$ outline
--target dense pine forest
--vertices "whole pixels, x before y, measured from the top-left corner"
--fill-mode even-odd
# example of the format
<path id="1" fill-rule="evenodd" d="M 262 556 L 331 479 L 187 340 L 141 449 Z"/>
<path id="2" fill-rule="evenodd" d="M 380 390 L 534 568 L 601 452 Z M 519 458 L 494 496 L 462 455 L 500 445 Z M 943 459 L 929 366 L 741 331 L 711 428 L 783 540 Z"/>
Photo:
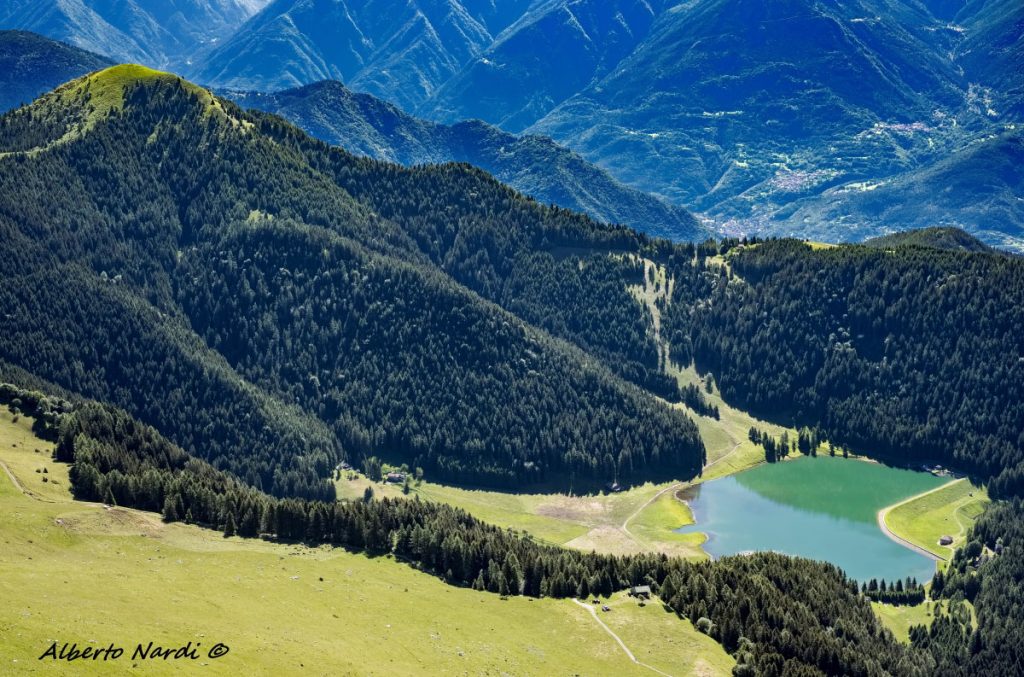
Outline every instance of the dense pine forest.
<path id="1" fill-rule="evenodd" d="M 824 437 L 874 456 L 916 465 L 924 461 L 940 462 L 992 481 L 991 492 L 1005 497 L 1024 493 L 1024 335 L 1024 260 L 992 253 L 961 253 L 907 245 L 888 250 L 851 246 L 815 250 L 792 239 L 739 247 L 722 243 L 728 261 L 710 281 L 684 261 L 673 269 L 691 283 L 675 285 L 676 294 L 665 315 L 674 355 L 683 363 L 695 358 L 699 372 L 712 374 L 726 401 L 764 415 L 819 429 Z"/>
<path id="2" fill-rule="evenodd" d="M 576 214 L 535 204 L 470 167 L 453 165 L 409 171 L 331 150 L 271 116 L 247 114 L 178 79 L 131 67 L 119 67 L 72 84 L 0 120 L 0 148 L 12 152 L 0 164 L 0 213 L 11 282 L 0 291 L 5 335 L 0 358 L 70 390 L 123 406 L 191 452 L 274 494 L 330 498 L 327 471 L 345 456 L 356 462 L 366 453 L 410 461 L 449 481 L 496 486 L 601 482 L 645 476 L 695 476 L 705 453 L 694 423 L 622 376 L 678 399 L 679 389 L 657 370 L 657 350 L 646 331 L 646 309 L 618 282 L 640 276 L 637 265 L 587 251 L 639 246 L 646 240 L 628 230 L 604 228 Z M 575 294 L 571 302 L 536 282 L 556 278 Z M 557 248 L 585 252 L 567 258 Z M 42 144 L 46 152 L 19 152 Z"/>
<path id="3" fill-rule="evenodd" d="M 694 388 L 681 389 L 664 371 L 650 309 L 628 290 L 644 284 L 644 258 L 665 269 L 672 295 L 658 300 L 662 336 L 676 365 L 695 364 L 731 404 L 817 431 L 820 438 L 901 462 L 939 461 L 990 479 L 995 495 L 1017 495 L 1024 480 L 1022 321 L 1024 261 L 996 254 L 943 251 L 919 246 L 812 248 L 795 240 L 672 245 L 529 200 L 465 164 L 404 169 L 330 148 L 271 115 L 243 111 L 182 80 L 134 67 L 118 67 L 76 82 L 0 119 L 0 219 L 6 260 L 0 358 L 75 392 L 123 406 L 188 450 L 275 494 L 330 498 L 324 475 L 338 460 L 371 454 L 421 465 L 447 481 L 498 486 L 696 475 L 704 453 L 693 422 L 663 401 L 685 401 L 696 415 L 714 415 Z"/>

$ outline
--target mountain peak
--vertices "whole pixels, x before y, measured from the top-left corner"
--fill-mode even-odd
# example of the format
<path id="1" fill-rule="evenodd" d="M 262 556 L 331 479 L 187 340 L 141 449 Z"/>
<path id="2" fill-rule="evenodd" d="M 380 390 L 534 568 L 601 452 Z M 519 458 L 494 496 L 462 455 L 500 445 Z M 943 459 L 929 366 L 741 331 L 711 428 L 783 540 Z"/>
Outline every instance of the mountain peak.
<path id="1" fill-rule="evenodd" d="M 108 117 L 124 109 L 130 95 L 137 87 L 178 86 L 183 94 L 194 96 L 206 114 L 220 114 L 226 118 L 230 117 L 221 102 L 209 91 L 178 76 L 135 64 L 120 64 L 91 73 L 71 81 L 35 100 L 32 104 L 12 112 L 0 119 L 0 135 L 10 139 L 21 139 L 21 143 L 0 144 L 0 152 L 31 153 L 41 152 L 80 137 Z M 27 136 L 18 132 L 34 127 L 36 132 Z"/>

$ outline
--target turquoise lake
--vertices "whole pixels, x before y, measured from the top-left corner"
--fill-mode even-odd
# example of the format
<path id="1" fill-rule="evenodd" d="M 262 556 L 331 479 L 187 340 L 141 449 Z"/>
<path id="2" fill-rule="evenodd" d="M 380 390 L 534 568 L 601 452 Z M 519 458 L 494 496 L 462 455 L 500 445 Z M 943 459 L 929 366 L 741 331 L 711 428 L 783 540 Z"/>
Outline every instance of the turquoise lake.
<path id="1" fill-rule="evenodd" d="M 892 580 L 909 576 L 925 581 L 931 578 L 935 569 L 933 560 L 895 542 L 882 532 L 877 523 L 877 513 L 880 509 L 941 485 L 950 480 L 926 473 L 894 468 L 852 459 L 816 457 L 763 465 L 737 474 L 691 487 L 681 494 L 689 504 L 696 523 L 677 530 L 683 533 L 700 532 L 709 535 L 703 548 L 713 557 L 757 551 L 772 551 L 831 562 L 843 568 L 849 576 L 860 581 L 881 578 Z"/>

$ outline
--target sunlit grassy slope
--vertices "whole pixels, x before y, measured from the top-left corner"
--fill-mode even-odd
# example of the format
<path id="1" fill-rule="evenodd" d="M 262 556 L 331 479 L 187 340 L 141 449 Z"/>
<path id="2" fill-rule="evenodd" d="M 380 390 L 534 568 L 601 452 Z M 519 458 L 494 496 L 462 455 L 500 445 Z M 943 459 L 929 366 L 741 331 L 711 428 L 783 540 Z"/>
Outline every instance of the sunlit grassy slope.
<path id="1" fill-rule="evenodd" d="M 871 602 L 872 609 L 876 615 L 898 640 L 904 642 L 909 642 L 909 631 L 912 626 L 919 625 L 930 626 L 940 608 L 945 613 L 950 613 L 951 608 L 948 599 L 937 601 L 927 601 L 921 604 L 913 606 L 900 606 Z M 972 604 L 962 599 L 958 604 L 963 606 L 952 608 L 954 612 L 959 608 L 970 614 L 972 626 L 977 627 L 976 613 Z"/>
<path id="2" fill-rule="evenodd" d="M 196 674 L 245 674 L 268 675 L 424 674 L 609 675 L 651 674 L 631 661 L 588 613 L 568 600 L 501 599 L 495 595 L 454 587 L 389 558 L 371 558 L 338 550 L 221 537 L 218 533 L 185 524 L 163 524 L 157 515 L 72 501 L 68 493 L 68 467 L 50 460 L 51 446 L 33 437 L 24 418 L 13 424 L 10 412 L 0 410 L 0 458 L 31 496 L 17 490 L 4 470 L 0 474 L 0 674 Z M 717 644 L 654 603 L 641 610 L 619 594 L 612 612 L 630 649 L 672 675 L 728 674 L 732 660 Z M 136 671 L 126 657 L 115 663 L 49 663 L 36 660 L 55 641 L 99 648 L 112 642 L 132 650 L 138 641 L 177 646 L 189 641 L 208 647 L 219 641 L 230 646 L 230 653 L 215 661 L 141 663 Z"/>
<path id="3" fill-rule="evenodd" d="M 122 64 L 101 70 L 71 81 L 42 96 L 29 108 L 22 109 L 14 113 L 15 118 L 31 115 L 35 124 L 50 125 L 50 136 L 38 146 L 17 151 L 32 155 L 54 148 L 79 137 L 111 114 L 121 110 L 131 87 L 137 84 L 158 81 L 179 85 L 198 98 L 206 116 L 216 114 L 234 126 L 245 127 L 249 124 L 229 115 L 221 102 L 208 91 L 175 75 L 132 64 Z M 11 154 L 5 151 L 0 156 Z"/>
<path id="4" fill-rule="evenodd" d="M 493 491 L 465 489 L 425 482 L 411 487 L 409 496 L 445 503 L 459 507 L 481 519 L 497 525 L 526 532 L 536 539 L 557 545 L 617 554 L 650 551 L 695 558 L 706 557 L 699 547 L 703 537 L 695 534 L 676 534 L 672 530 L 692 521 L 686 506 L 674 499 L 671 490 L 677 483 L 645 484 L 620 493 L 576 496 L 560 494 L 511 494 Z M 351 471 L 336 482 L 339 497 L 359 498 L 371 484 L 377 496 L 403 496 L 401 486 L 370 482 L 365 476 Z"/>
<path id="5" fill-rule="evenodd" d="M 910 627 L 917 625 L 930 625 L 934 615 L 936 606 L 941 603 L 928 601 L 915 606 L 897 606 L 872 602 L 872 609 L 885 626 L 895 635 L 898 640 L 905 642 L 909 641 L 908 635 Z"/>
<path id="6" fill-rule="evenodd" d="M 955 548 L 962 545 L 964 535 L 990 501 L 984 488 L 974 486 L 967 478 L 950 483 L 933 492 L 918 496 L 891 509 L 886 516 L 886 525 L 897 535 L 943 558 L 949 558 Z M 953 536 L 953 542 L 950 547 L 938 545 L 938 541 L 944 535 Z"/>

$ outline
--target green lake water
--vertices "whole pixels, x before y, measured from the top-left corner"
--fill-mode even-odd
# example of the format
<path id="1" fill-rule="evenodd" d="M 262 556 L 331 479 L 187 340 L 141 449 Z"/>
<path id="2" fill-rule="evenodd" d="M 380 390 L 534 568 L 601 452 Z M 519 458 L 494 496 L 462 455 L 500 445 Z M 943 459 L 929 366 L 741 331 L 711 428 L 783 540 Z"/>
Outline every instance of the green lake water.
<path id="1" fill-rule="evenodd" d="M 880 578 L 890 580 L 912 576 L 921 581 L 929 580 L 935 571 L 932 560 L 891 540 L 877 526 L 877 510 L 948 482 L 948 478 L 851 459 L 816 457 L 763 465 L 734 475 L 697 485 L 684 492 L 697 523 L 678 529 L 682 533 L 701 532 L 709 536 L 704 548 L 712 557 L 756 551 L 773 551 L 832 562 L 858 581 Z"/>

